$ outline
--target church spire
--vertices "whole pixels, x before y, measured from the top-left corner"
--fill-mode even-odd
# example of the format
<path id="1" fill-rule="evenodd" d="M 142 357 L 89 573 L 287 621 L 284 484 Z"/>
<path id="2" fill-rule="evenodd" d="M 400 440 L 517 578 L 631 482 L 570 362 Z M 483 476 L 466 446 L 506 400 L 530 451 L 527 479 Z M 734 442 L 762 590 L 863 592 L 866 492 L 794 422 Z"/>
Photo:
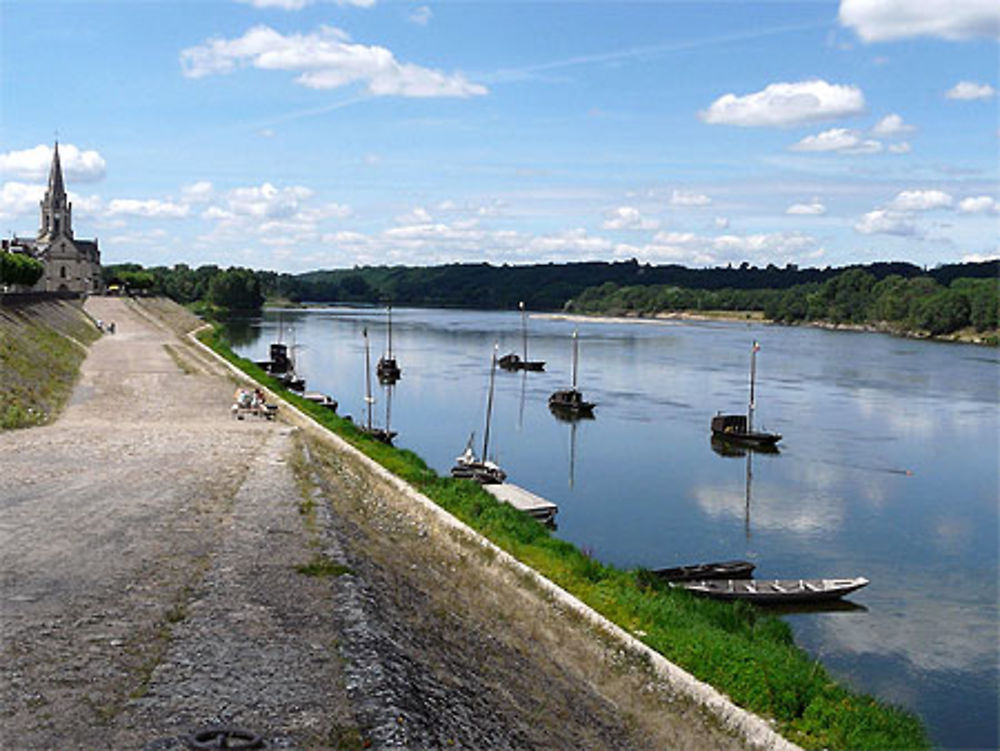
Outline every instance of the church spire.
<path id="1" fill-rule="evenodd" d="M 48 179 L 48 198 L 54 202 L 65 195 L 65 189 L 58 147 L 57 139 L 55 142 L 53 158 Z"/>

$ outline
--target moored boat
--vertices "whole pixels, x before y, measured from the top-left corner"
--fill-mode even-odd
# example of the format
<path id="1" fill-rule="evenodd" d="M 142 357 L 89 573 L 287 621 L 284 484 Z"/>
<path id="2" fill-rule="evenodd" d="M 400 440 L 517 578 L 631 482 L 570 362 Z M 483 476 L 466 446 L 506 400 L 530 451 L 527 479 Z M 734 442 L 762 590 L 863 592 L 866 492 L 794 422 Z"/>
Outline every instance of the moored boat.
<path id="1" fill-rule="evenodd" d="M 779 434 L 754 429 L 753 420 L 756 407 L 755 397 L 756 354 L 760 349 L 758 342 L 754 340 L 751 351 L 750 378 L 750 398 L 746 415 L 717 413 L 711 420 L 711 428 L 713 437 L 729 442 L 751 447 L 771 448 L 783 437 Z"/>
<path id="2" fill-rule="evenodd" d="M 867 585 L 870 581 L 863 577 L 831 579 L 783 579 L 765 580 L 743 579 L 716 579 L 673 583 L 672 586 L 682 588 L 696 595 L 723 600 L 743 600 L 757 604 L 780 604 L 818 602 L 838 599 Z"/>
<path id="3" fill-rule="evenodd" d="M 366 327 L 363 331 L 365 358 L 365 374 L 366 386 L 365 399 L 367 411 L 367 424 L 359 428 L 361 432 L 382 443 L 390 445 L 397 433 L 386 428 L 380 428 L 373 426 L 372 410 L 374 402 L 371 389 L 370 347 Z"/>
<path id="4" fill-rule="evenodd" d="M 474 435 L 470 437 L 468 444 L 462 454 L 456 458 L 456 462 L 451 471 L 451 477 L 472 479 L 481 484 L 496 484 L 504 482 L 506 474 L 497 464 L 487 459 L 493 398 L 494 392 L 495 372 L 497 365 L 497 347 L 494 346 L 491 359 L 489 378 L 483 446 L 481 458 L 475 456 L 472 446 Z"/>
<path id="5" fill-rule="evenodd" d="M 380 383 L 385 384 L 393 384 L 399 380 L 401 376 L 401 371 L 392 350 L 392 328 L 391 305 L 387 305 L 387 348 L 386 352 L 379 360 L 376 367 L 377 376 Z"/>
<path id="6" fill-rule="evenodd" d="M 577 388 L 578 356 L 578 335 L 575 329 L 572 334 L 573 346 L 572 369 L 572 385 L 570 389 L 558 390 L 549 396 L 548 404 L 551 410 L 569 418 L 592 417 L 595 404 L 584 400 L 582 394 Z"/>
<path id="7" fill-rule="evenodd" d="M 521 313 L 523 357 L 515 353 L 508 353 L 498 359 L 497 363 L 500 368 L 509 371 L 525 370 L 526 371 L 544 371 L 545 361 L 533 361 L 528 359 L 527 342 L 526 309 L 523 301 L 518 304 Z"/>
<path id="8" fill-rule="evenodd" d="M 746 579 L 751 577 L 756 564 L 742 560 L 732 560 L 730 561 L 703 563 L 656 569 L 650 571 L 661 579 L 674 582 L 719 579 Z"/>

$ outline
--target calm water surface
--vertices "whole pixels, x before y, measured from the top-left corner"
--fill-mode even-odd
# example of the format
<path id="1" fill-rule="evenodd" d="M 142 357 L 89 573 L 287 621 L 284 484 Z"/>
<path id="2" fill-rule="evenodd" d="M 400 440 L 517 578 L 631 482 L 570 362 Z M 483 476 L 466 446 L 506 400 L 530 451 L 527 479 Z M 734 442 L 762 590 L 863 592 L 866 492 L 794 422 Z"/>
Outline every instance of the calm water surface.
<path id="1" fill-rule="evenodd" d="M 867 576 L 872 584 L 851 597 L 855 609 L 785 615 L 800 644 L 848 684 L 921 714 L 938 746 L 949 748 L 998 748 L 998 417 L 1000 354 L 980 347 L 912 341 L 879 335 L 721 322 L 579 322 L 535 317 L 529 321 L 530 357 L 547 361 L 545 373 L 497 373 L 490 449 L 513 481 L 559 504 L 557 535 L 618 566 L 658 566 L 742 557 L 756 561 L 758 577 Z M 404 374 L 395 388 L 376 392 L 377 423 L 400 431 L 396 444 L 413 450 L 445 474 L 474 430 L 480 447 L 491 348 L 521 352 L 521 328 L 518 313 L 403 309 L 393 311 L 393 348 Z M 385 312 L 375 309 L 333 308 L 268 313 L 231 328 L 237 351 L 253 359 L 266 359 L 268 345 L 279 337 L 293 344 L 309 390 L 327 392 L 340 402 L 340 414 L 365 415 L 362 328 L 369 328 L 374 362 L 385 347 Z M 711 447 L 708 422 L 715 411 L 740 412 L 747 406 L 750 345 L 759 339 L 757 425 L 784 434 L 779 455 L 722 456 Z M 594 420 L 566 423 L 550 415 L 545 401 L 553 390 L 569 386 L 572 329 L 580 331 L 580 389 L 597 404 Z"/>

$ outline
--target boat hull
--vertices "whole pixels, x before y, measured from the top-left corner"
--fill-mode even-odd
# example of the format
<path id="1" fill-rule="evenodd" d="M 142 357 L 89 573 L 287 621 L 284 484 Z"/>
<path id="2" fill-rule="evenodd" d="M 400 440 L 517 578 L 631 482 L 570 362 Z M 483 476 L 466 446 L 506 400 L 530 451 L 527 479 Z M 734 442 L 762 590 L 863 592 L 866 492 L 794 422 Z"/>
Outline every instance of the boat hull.
<path id="1" fill-rule="evenodd" d="M 728 561 L 697 564 L 666 568 L 655 569 L 651 572 L 661 579 L 674 582 L 722 579 L 747 579 L 751 577 L 756 565 L 748 561 L 734 560 Z"/>
<path id="2" fill-rule="evenodd" d="M 742 600 L 764 605 L 820 602 L 838 599 L 867 585 L 869 581 L 863 577 L 840 579 L 796 579 L 774 580 L 726 579 L 679 582 L 673 585 L 686 590 L 696 595 L 722 600 Z"/>

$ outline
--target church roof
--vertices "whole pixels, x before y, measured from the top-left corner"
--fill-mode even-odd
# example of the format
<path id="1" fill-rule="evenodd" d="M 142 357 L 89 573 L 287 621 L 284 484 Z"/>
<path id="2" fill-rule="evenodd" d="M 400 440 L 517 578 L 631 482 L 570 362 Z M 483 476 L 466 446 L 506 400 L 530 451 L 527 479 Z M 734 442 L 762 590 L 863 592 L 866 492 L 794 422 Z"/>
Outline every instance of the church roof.
<path id="1" fill-rule="evenodd" d="M 48 180 L 48 196 L 53 199 L 66 195 L 58 148 L 58 140 L 55 144 L 53 157 Z"/>

